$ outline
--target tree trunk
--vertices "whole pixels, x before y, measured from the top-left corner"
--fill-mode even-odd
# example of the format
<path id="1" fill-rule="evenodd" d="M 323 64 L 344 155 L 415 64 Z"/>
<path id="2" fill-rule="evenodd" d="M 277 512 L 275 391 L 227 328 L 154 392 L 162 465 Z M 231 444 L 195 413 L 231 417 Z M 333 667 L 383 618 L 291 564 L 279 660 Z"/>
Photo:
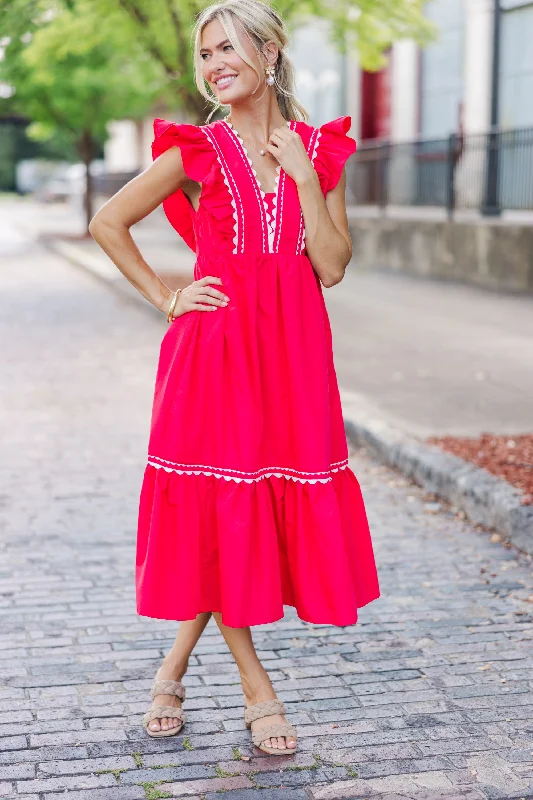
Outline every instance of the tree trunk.
<path id="1" fill-rule="evenodd" d="M 89 224 L 93 216 L 93 182 L 90 168 L 96 149 L 95 142 L 89 130 L 84 130 L 77 144 L 77 148 L 80 155 L 85 166 L 85 181 L 84 204 L 86 234 L 88 234 Z"/>

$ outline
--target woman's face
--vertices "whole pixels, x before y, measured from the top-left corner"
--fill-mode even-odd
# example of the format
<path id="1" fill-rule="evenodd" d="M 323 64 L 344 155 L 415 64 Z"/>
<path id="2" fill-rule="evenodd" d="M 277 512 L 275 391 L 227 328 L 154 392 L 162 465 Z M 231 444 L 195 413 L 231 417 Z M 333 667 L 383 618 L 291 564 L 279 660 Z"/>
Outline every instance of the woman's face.
<path id="1" fill-rule="evenodd" d="M 202 63 L 202 73 L 204 78 L 208 83 L 213 93 L 222 104 L 230 104 L 244 100 L 251 96 L 257 88 L 257 75 L 254 71 L 236 52 L 228 39 L 225 31 L 220 22 L 216 19 L 208 23 L 204 28 L 201 35 L 200 56 Z M 244 50 L 250 59 L 256 66 L 262 78 L 261 82 L 265 83 L 264 68 L 252 43 L 244 33 L 237 28 L 240 42 Z"/>

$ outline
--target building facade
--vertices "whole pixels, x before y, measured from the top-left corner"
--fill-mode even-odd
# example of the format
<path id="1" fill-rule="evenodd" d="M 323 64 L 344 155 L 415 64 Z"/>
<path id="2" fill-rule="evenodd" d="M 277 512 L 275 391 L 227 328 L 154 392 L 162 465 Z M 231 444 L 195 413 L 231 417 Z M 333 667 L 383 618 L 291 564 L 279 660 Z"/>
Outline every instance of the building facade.
<path id="1" fill-rule="evenodd" d="M 352 116 L 352 134 L 360 143 L 370 140 L 385 140 L 396 143 L 425 139 L 446 139 L 451 133 L 482 134 L 490 130 L 490 111 L 494 16 L 495 0 L 430 0 L 426 8 L 427 17 L 434 23 L 437 33 L 436 39 L 423 49 L 411 41 L 396 41 L 387 55 L 387 66 L 375 74 L 360 69 L 355 57 L 342 56 L 329 41 L 326 23 L 320 20 L 300 27 L 294 32 L 290 52 L 296 67 L 297 94 L 310 113 L 311 123 L 318 125 L 343 113 Z M 504 128 L 533 126 L 533 47 L 533 0 L 501 0 L 500 125 Z M 106 160 L 111 171 L 145 168 L 150 162 L 151 118 L 144 125 L 126 121 L 113 123 L 106 151 Z"/>
<path id="2" fill-rule="evenodd" d="M 408 41 L 397 42 L 392 46 L 387 65 L 382 73 L 387 79 L 374 79 L 374 86 L 379 93 L 390 95 L 379 99 L 367 97 L 365 73 L 352 66 L 352 78 L 345 103 L 355 114 L 355 134 L 361 140 L 383 136 L 396 143 L 421 138 L 444 138 L 460 130 L 468 134 L 484 133 L 490 129 L 492 67 L 495 0 L 430 0 L 426 8 L 426 16 L 436 25 L 437 38 L 423 49 Z M 533 126 L 533 47 L 533 2 L 529 0 L 500 0 L 501 16 L 499 90 L 500 104 L 499 125 L 505 129 Z M 369 115 L 375 116 L 369 125 Z"/>

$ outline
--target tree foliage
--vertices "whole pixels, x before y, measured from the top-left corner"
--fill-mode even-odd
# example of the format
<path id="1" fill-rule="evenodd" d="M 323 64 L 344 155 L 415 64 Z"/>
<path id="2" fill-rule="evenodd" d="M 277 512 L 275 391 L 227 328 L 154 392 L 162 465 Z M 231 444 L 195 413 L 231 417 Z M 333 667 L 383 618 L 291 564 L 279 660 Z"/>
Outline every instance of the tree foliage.
<path id="1" fill-rule="evenodd" d="M 0 43 L 3 49 L 3 58 L 0 62 L 0 80 L 14 89 L 8 106 L 33 120 L 28 132 L 36 138 L 47 139 L 53 135 L 74 143 L 87 168 L 87 219 L 91 217 L 89 164 L 94 157 L 98 142 L 105 140 L 107 123 L 117 119 L 143 117 L 162 89 L 161 69 L 143 49 L 131 41 L 126 51 L 124 38 L 118 25 L 105 25 L 91 0 L 2 0 L 0 4 L 3 37 Z"/>
<path id="2" fill-rule="evenodd" d="M 422 13 L 426 0 L 276 0 L 273 4 L 292 30 L 314 17 L 329 21 L 332 40 L 341 52 L 357 54 L 364 69 L 376 70 L 385 64 L 384 52 L 396 39 L 411 38 L 423 43 L 429 40 L 434 30 Z M 191 30 L 196 16 L 208 4 L 210 0 L 94 0 L 103 18 L 118 19 L 124 38 L 135 40 L 163 71 L 175 100 L 191 117 L 201 120 L 205 117 L 207 109 L 205 101 L 197 92 L 193 77 Z"/>
<path id="3" fill-rule="evenodd" d="M 44 136 L 57 127 L 76 137 L 84 129 L 99 138 L 105 137 L 107 124 L 110 120 L 142 116 L 161 89 L 160 71 L 142 49 L 131 42 L 128 56 L 124 48 L 125 43 L 117 26 L 104 25 L 90 0 L 39 2 L 32 0 L 13 0 L 4 4 L 3 30 L 8 34 L 4 39 L 4 57 L 0 65 L 0 78 L 14 87 L 13 106 L 37 122 Z"/>
<path id="4" fill-rule="evenodd" d="M 89 126 L 97 136 L 104 136 L 107 120 L 141 115 L 150 100 L 156 97 L 174 107 L 181 107 L 186 115 L 196 121 L 204 120 L 209 107 L 197 91 L 193 77 L 191 32 L 196 15 L 210 0 L 0 0 L 3 41 L 9 40 L 4 60 L 0 64 L 0 77 L 15 84 L 21 106 L 40 123 L 36 131 L 42 133 L 56 126 L 82 128 Z M 384 62 L 383 53 L 395 39 L 412 38 L 424 43 L 431 35 L 433 29 L 423 15 L 424 0 L 274 0 L 275 6 L 292 30 L 314 16 L 328 21 L 332 40 L 342 52 L 358 53 L 363 68 L 378 69 Z"/>
<path id="5" fill-rule="evenodd" d="M 196 15 L 210 0 L 0 0 L 2 35 L 0 42 L 0 81 L 15 87 L 8 105 L 33 119 L 31 131 L 35 137 L 45 138 L 54 135 L 74 142 L 87 167 L 87 177 L 90 182 L 88 165 L 95 152 L 95 143 L 105 138 L 107 125 L 111 120 L 140 117 L 146 114 L 155 101 L 165 101 L 173 108 L 180 107 L 186 116 L 198 122 L 204 121 L 209 107 L 194 85 L 191 34 Z M 422 42 L 428 39 L 432 29 L 423 16 L 424 0 L 275 0 L 275 7 L 292 29 L 314 17 L 328 21 L 332 39 L 341 51 L 359 54 L 363 67 L 374 70 L 383 64 L 383 51 L 396 39 L 413 38 Z"/>

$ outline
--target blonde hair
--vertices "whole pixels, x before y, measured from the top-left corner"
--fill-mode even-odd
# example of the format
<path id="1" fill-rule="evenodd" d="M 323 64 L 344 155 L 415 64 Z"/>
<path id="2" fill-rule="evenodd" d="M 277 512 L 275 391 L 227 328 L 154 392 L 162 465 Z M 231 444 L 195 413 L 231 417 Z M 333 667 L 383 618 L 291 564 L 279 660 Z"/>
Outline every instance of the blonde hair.
<path id="1" fill-rule="evenodd" d="M 294 88 L 295 81 L 294 68 L 284 49 L 288 42 L 288 34 L 284 22 L 276 11 L 259 0 L 224 0 L 223 2 L 215 3 L 203 9 L 197 17 L 193 32 L 194 42 L 194 66 L 196 86 L 203 97 L 212 104 L 213 108 L 207 119 L 220 108 L 227 108 L 207 88 L 202 73 L 202 60 L 200 56 L 201 36 L 204 27 L 210 22 L 216 19 L 220 22 L 236 53 L 256 72 L 259 86 L 261 81 L 261 76 L 243 48 L 239 39 L 236 22 L 239 22 L 261 58 L 262 48 L 266 42 L 272 41 L 278 46 L 279 52 L 275 67 L 275 81 L 274 86 L 282 115 L 287 120 L 299 120 L 308 121 L 309 116 L 306 110 L 295 97 Z"/>

